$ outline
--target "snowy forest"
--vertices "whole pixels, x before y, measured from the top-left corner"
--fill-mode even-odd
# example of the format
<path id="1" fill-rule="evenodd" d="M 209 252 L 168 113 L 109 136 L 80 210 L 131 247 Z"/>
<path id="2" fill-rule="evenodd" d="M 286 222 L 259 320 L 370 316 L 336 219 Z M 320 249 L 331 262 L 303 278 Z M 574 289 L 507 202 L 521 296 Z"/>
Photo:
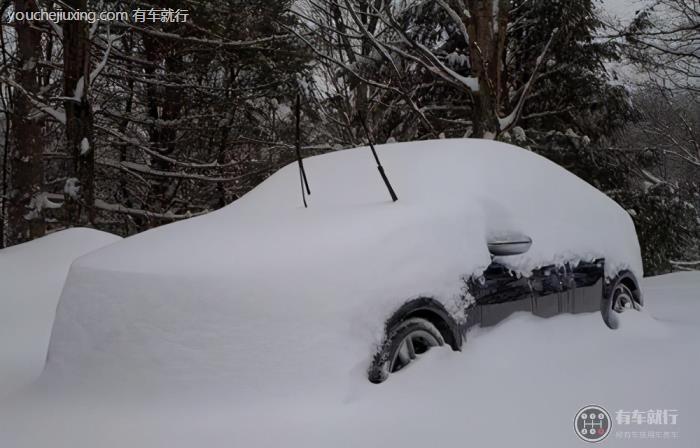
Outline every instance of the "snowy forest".
<path id="1" fill-rule="evenodd" d="M 173 1 L 3 0 L 0 67 L 0 249 L 67 227 L 91 227 L 124 236 L 219 209 L 240 197 L 281 167 L 296 160 L 296 106 L 299 101 L 301 155 L 305 157 L 368 143 L 363 120 L 374 143 L 465 137 L 495 139 L 527 148 L 570 170 L 617 201 L 633 218 L 640 240 L 647 275 L 700 268 L 700 0 L 656 0 L 621 19 L 608 13 L 603 2 L 588 0 L 271 0 Z M 188 10 L 186 22 L 136 21 L 13 21 L 18 12 L 64 10 L 132 12 L 137 8 L 167 8 Z"/>

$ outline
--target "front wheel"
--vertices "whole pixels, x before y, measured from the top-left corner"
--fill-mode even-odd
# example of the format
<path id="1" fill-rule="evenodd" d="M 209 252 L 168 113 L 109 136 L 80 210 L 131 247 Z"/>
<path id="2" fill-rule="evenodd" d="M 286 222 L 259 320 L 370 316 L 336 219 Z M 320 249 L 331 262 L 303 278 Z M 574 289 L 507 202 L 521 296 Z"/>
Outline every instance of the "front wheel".
<path id="1" fill-rule="evenodd" d="M 610 329 L 615 329 L 619 328 L 620 322 L 620 315 L 626 311 L 637 308 L 634 296 L 632 292 L 627 286 L 622 283 L 618 283 L 614 288 L 610 295 L 602 300 L 601 311 L 602 316 L 605 323 Z"/>
<path id="2" fill-rule="evenodd" d="M 431 348 L 444 345 L 444 340 L 440 332 L 432 323 L 425 319 L 416 317 L 403 320 L 390 329 L 381 350 L 377 353 L 369 371 L 369 380 L 375 383 L 379 383 L 385 380 L 389 375 L 405 368 Z"/>

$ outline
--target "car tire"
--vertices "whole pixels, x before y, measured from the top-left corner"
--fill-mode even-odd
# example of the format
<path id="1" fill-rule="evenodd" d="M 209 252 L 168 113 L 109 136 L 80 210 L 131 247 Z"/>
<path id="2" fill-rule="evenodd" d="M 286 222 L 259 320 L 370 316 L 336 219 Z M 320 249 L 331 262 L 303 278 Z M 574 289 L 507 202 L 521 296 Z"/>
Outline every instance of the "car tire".
<path id="1" fill-rule="evenodd" d="M 381 348 L 375 356 L 369 371 L 369 380 L 374 383 L 380 383 L 387 379 L 389 375 L 403 369 L 431 348 L 444 345 L 445 341 L 438 328 L 429 321 L 419 317 L 413 317 L 401 321 L 388 330 L 386 338 Z"/>
<path id="2" fill-rule="evenodd" d="M 617 282 L 613 288 L 611 293 L 604 297 L 601 303 L 601 314 L 606 325 L 611 329 L 618 329 L 620 325 L 620 315 L 627 310 L 638 309 L 633 292 L 623 282 Z"/>

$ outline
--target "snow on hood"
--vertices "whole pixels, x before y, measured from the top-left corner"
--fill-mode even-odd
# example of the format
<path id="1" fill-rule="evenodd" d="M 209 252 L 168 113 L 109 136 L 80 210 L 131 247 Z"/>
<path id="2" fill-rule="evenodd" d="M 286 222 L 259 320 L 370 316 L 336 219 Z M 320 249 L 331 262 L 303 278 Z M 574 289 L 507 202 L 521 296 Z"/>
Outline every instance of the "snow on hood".
<path id="1" fill-rule="evenodd" d="M 491 233 L 522 232 L 534 240 L 529 253 L 502 260 L 523 273 L 543 264 L 605 257 L 608 275 L 627 268 L 642 278 L 639 248 L 631 218 L 617 204 L 577 177 L 532 152 L 494 141 L 459 139 L 383 145 L 376 148 L 400 200 L 392 204 L 368 148 L 345 150 L 304 160 L 312 192 L 308 209 L 302 208 L 297 164 L 285 167 L 232 205 L 207 215 L 148 231 L 79 259 L 72 267 L 58 310 L 44 379 L 74 382 L 107 381 L 150 390 L 170 383 L 184 384 L 194 377 L 206 380 L 206 384 L 225 384 L 239 396 L 258 393 L 287 394 L 302 382 L 313 388 L 365 377 L 366 368 L 382 336 L 384 320 L 406 300 L 424 295 L 439 299 L 459 318 L 465 277 L 479 272 L 491 262 L 485 242 Z"/>

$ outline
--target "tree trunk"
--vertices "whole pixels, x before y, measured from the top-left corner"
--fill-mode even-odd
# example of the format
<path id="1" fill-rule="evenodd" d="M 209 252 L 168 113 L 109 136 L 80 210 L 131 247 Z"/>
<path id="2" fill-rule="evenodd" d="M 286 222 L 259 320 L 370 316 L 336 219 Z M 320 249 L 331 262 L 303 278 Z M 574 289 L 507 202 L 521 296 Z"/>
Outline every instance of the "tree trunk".
<path id="1" fill-rule="evenodd" d="M 161 88 L 152 84 L 146 87 L 146 99 L 149 117 L 153 122 L 150 132 L 150 142 L 153 149 L 163 156 L 174 157 L 178 148 L 176 130 L 169 122 L 181 118 L 183 98 L 181 88 L 171 84 Z M 177 78 L 179 74 L 185 70 L 186 66 L 179 51 L 179 43 L 174 43 L 154 37 L 145 35 L 143 39 L 145 56 L 148 61 L 163 61 L 165 79 L 170 77 Z M 159 213 L 168 211 L 180 185 L 180 180 L 158 177 L 152 181 L 146 203 L 150 210 Z M 150 162 L 150 167 L 159 171 L 172 171 L 174 167 L 171 162 L 158 157 L 153 157 Z M 145 71 L 150 78 L 156 74 L 155 69 L 151 66 L 146 66 Z"/>
<path id="2" fill-rule="evenodd" d="M 506 31 L 508 23 L 508 2 L 503 0 L 470 0 L 470 15 L 465 17 L 464 23 L 470 39 L 470 46 L 469 53 L 473 76 L 479 79 L 479 91 L 474 94 L 474 108 L 472 114 L 472 119 L 475 137 L 483 137 L 488 134 L 496 135 L 499 130 L 498 115 L 502 99 L 502 92 L 504 87 L 503 64 L 506 42 Z M 494 5 L 498 5 L 498 10 L 494 11 Z"/>
<path id="3" fill-rule="evenodd" d="M 94 160 L 93 117 L 89 97 L 90 71 L 90 44 L 87 21 L 68 21 L 63 23 L 64 73 L 64 96 L 68 99 L 64 101 L 66 116 L 66 152 L 73 157 L 73 163 L 68 177 L 77 180 L 78 190 L 67 188 L 66 201 L 69 225 L 83 225 L 94 222 L 95 215 L 94 202 Z M 83 11 L 87 9 L 86 0 L 67 0 L 66 4 L 72 8 Z"/>
<path id="4" fill-rule="evenodd" d="M 2 100 L 3 112 L 3 141 L 2 164 L 2 186 L 0 192 L 0 231 L 0 249 L 5 248 L 6 246 L 5 232 L 6 228 L 6 213 L 8 186 L 9 164 L 10 138 L 11 121 L 10 113 L 11 107 L 11 89 L 4 85 L 0 85 L 0 99 Z M 8 61 L 7 48 L 5 44 L 4 33 L 0 33 L 0 48 L 2 52 L 2 61 L 3 65 L 8 66 Z M 0 16 L 3 16 L 9 4 L 4 4 L 0 9 Z"/>
<path id="5" fill-rule="evenodd" d="M 40 206 L 37 202 L 43 186 L 43 160 L 42 123 L 40 118 L 30 115 L 34 107 L 25 93 L 18 93 L 14 99 L 14 108 L 11 115 L 12 126 L 11 145 L 8 164 L 9 164 L 8 239 L 8 245 L 16 244 L 45 235 L 45 224 L 40 212 Z M 28 95 L 38 91 L 37 72 L 37 63 L 41 54 L 41 31 L 31 27 L 31 22 L 16 22 L 17 42 L 17 64 L 16 81 Z M 34 2 L 27 0 L 14 0 L 15 12 L 26 12 L 35 10 Z"/>
<path id="6" fill-rule="evenodd" d="M 0 195 L 0 226 L 0 250 L 6 247 L 5 231 L 6 227 L 6 211 L 8 187 L 9 161 L 10 141 L 9 143 L 10 133 L 10 104 L 9 89 L 6 90 L 4 86 L 0 86 L 0 98 L 2 99 L 3 111 L 3 141 L 2 164 L 2 177 Z"/>

